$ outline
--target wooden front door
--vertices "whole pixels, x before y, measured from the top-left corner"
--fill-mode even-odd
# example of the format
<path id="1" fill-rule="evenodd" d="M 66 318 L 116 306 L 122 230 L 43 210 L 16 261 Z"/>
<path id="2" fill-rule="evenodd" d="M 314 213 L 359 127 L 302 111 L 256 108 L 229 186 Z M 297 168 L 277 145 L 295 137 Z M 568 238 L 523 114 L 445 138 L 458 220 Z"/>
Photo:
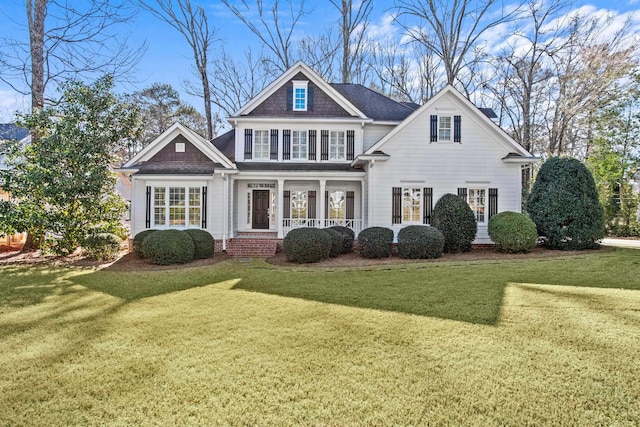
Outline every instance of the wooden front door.
<path id="1" fill-rule="evenodd" d="M 252 219 L 252 229 L 269 229 L 269 200 L 270 190 L 253 190 L 252 202 L 253 206 Z"/>

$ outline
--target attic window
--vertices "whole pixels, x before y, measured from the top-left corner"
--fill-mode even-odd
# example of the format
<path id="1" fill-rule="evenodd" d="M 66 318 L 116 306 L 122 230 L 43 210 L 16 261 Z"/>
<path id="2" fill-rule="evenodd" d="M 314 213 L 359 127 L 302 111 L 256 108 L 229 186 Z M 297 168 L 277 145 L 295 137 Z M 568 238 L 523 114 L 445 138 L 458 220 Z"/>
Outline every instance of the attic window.
<path id="1" fill-rule="evenodd" d="M 180 153 L 184 153 L 185 151 L 185 143 L 183 142 L 176 142 L 175 145 L 175 152 Z"/>
<path id="2" fill-rule="evenodd" d="M 293 81 L 293 111 L 307 111 L 307 101 L 308 97 L 307 95 L 308 89 L 308 81 Z"/>

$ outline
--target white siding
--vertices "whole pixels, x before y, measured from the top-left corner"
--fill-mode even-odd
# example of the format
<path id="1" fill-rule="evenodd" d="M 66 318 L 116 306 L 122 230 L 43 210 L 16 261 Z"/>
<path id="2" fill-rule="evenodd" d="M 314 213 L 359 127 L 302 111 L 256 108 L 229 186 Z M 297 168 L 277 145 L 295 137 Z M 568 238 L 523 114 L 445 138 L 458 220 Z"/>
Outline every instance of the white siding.
<path id="1" fill-rule="evenodd" d="M 364 129 L 363 148 L 363 152 L 367 150 L 377 142 L 385 136 L 393 129 L 396 127 L 393 125 L 367 124 Z"/>
<path id="2" fill-rule="evenodd" d="M 402 226 L 398 224 L 392 226 L 392 187 L 401 187 L 405 184 L 416 187 L 432 187 L 434 205 L 443 194 L 450 193 L 457 194 L 457 187 L 486 188 L 486 204 L 488 208 L 488 188 L 498 188 L 498 212 L 507 210 L 521 212 L 521 170 L 519 164 L 505 164 L 501 159 L 509 153 L 509 147 L 501 140 L 499 135 L 478 117 L 476 111 L 471 111 L 453 96 L 448 96 L 433 108 L 424 110 L 422 114 L 402 129 L 380 148 L 392 157 L 385 162 L 377 162 L 370 172 L 371 186 L 373 193 L 370 198 L 375 205 L 368 225 L 390 227 L 397 233 Z M 429 143 L 429 119 L 431 114 L 442 114 L 444 110 L 448 114 L 461 115 L 462 143 Z M 490 243 L 486 224 L 479 224 L 476 243 Z"/>

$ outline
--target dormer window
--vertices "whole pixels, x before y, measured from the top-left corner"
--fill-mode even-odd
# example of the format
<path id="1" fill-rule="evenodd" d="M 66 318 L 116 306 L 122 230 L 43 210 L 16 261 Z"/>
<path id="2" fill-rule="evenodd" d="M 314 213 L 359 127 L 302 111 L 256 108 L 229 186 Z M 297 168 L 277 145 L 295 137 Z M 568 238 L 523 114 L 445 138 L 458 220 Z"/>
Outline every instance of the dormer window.
<path id="1" fill-rule="evenodd" d="M 293 111 L 307 111 L 308 89 L 308 81 L 293 81 Z"/>

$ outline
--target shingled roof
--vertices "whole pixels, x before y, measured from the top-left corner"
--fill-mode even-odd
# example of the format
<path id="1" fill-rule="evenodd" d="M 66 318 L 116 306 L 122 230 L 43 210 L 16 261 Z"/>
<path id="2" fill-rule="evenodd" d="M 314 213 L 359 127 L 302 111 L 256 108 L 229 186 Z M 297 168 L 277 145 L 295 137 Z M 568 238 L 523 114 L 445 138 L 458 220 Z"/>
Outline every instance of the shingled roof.
<path id="1" fill-rule="evenodd" d="M 360 84 L 344 84 L 332 83 L 331 86 L 368 117 L 377 121 L 402 121 L 414 111 L 419 106 L 415 104 L 397 102 Z"/>
<path id="2" fill-rule="evenodd" d="M 213 139 L 211 142 L 214 146 L 232 162 L 235 162 L 235 129 L 233 129 Z"/>

